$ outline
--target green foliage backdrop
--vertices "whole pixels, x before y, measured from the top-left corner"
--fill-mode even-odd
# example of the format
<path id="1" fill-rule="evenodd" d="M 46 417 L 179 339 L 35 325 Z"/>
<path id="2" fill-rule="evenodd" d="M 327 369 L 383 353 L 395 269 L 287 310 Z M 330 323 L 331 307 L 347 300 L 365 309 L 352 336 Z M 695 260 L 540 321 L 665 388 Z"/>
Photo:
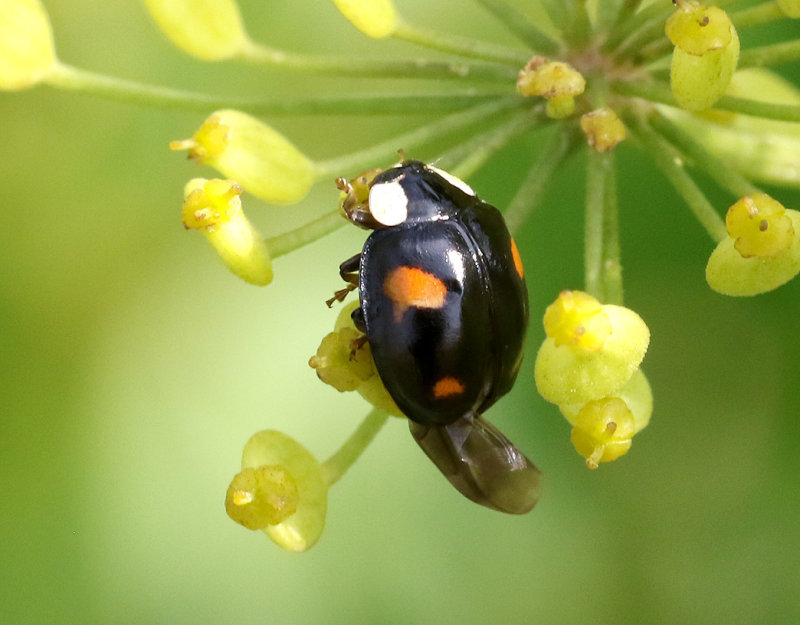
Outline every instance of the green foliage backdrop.
<path id="1" fill-rule="evenodd" d="M 167 150 L 168 141 L 190 135 L 203 116 L 94 100 L 44 87 L 0 96 L 0 198 L 2 202 L 0 306 L 0 621 L 7 623 L 328 623 L 754 623 L 800 623 L 800 389 L 800 280 L 752 300 L 725 298 L 708 290 L 702 272 L 712 244 L 659 173 L 625 145 L 619 149 L 622 239 L 627 303 L 647 321 L 653 336 L 645 367 L 656 397 L 653 420 L 624 459 L 590 473 L 570 446 L 568 423 L 534 391 L 532 355 L 543 337 L 539 315 L 560 289 L 581 286 L 582 162 L 565 167 L 519 244 L 528 266 L 534 320 L 519 384 L 489 415 L 540 466 L 546 477 L 543 499 L 532 514 L 514 519 L 474 506 L 457 494 L 422 456 L 402 423 L 393 420 L 330 496 L 327 528 L 320 543 L 306 554 L 289 554 L 225 516 L 223 496 L 249 434 L 266 427 L 282 429 L 325 458 L 369 410 L 359 398 L 341 395 L 319 383 L 306 361 L 334 321 L 323 302 L 338 285 L 337 264 L 357 251 L 364 234 L 348 228 L 275 262 L 275 283 L 259 290 L 231 277 L 199 237 L 186 233 L 180 223 L 181 186 L 188 177 L 208 173 Z M 225 64 L 206 64 L 184 57 L 164 40 L 137 3 L 47 0 L 61 59 L 95 70 L 181 88 L 247 95 L 303 92 L 310 82 Z M 391 54 L 406 47 L 358 38 L 329 2 L 241 2 L 249 31 L 262 40 L 295 49 Z M 421 115 L 353 118 L 271 118 L 307 153 L 326 158 L 425 121 Z M 470 182 L 483 196 L 502 207 L 523 175 L 538 138 L 514 142 Z M 504 32 L 470 4 L 456 0 L 432 3 L 408 0 L 403 9 L 443 28 L 498 40 Z M 268 235 L 332 208 L 337 196 L 332 183 L 318 185 L 302 205 L 249 211 Z M 319 79 L 315 89 L 357 91 L 358 82 Z M 800 209 L 800 194 L 781 192 L 787 206 Z"/>

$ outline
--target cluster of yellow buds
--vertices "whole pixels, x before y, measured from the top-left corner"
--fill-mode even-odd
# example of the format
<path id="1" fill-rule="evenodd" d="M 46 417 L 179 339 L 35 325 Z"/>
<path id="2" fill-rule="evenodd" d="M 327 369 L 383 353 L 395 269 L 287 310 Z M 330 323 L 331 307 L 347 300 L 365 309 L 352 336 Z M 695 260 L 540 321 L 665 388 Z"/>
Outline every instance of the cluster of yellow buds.
<path id="1" fill-rule="evenodd" d="M 305 196 L 314 180 L 315 166 L 282 135 L 256 118 L 235 110 L 219 110 L 210 115 L 190 139 L 174 141 L 169 146 L 174 150 L 188 150 L 189 157 L 199 163 L 210 165 L 227 177 L 228 181 L 195 179 L 186 185 L 183 215 L 184 226 L 193 229 L 202 229 L 218 254 L 232 272 L 251 284 L 266 285 L 273 279 L 270 255 L 265 241 L 243 214 L 240 196 L 243 190 L 267 202 L 278 203 L 297 202 Z"/>
<path id="2" fill-rule="evenodd" d="M 535 381 L 540 394 L 549 401 L 558 405 L 563 415 L 573 426 L 571 439 L 577 451 L 584 457 L 589 468 L 596 468 L 600 462 L 611 462 L 628 451 L 633 436 L 648 424 L 652 410 L 652 397 L 648 382 L 639 367 L 649 344 L 649 331 L 643 320 L 630 309 L 614 305 L 603 305 L 593 297 L 581 291 L 565 291 L 545 310 L 544 326 L 547 337 L 539 349 L 535 364 Z"/>

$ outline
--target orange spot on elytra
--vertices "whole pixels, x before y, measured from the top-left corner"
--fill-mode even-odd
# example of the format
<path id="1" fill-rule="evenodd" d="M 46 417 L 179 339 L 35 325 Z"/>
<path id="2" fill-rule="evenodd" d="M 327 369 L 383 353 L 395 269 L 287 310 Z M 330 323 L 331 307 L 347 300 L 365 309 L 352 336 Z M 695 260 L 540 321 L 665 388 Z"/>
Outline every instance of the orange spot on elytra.
<path id="1" fill-rule="evenodd" d="M 434 396 L 438 399 L 445 398 L 454 395 L 462 394 L 465 390 L 464 385 L 457 379 L 450 376 L 446 376 L 437 381 L 433 389 Z"/>
<path id="2" fill-rule="evenodd" d="M 511 237 L 511 251 L 514 265 L 518 274 L 520 278 L 524 278 L 524 268 L 522 262 L 515 240 Z"/>
<path id="3" fill-rule="evenodd" d="M 432 274 L 415 267 L 401 266 L 390 272 L 384 282 L 383 289 L 385 294 L 391 299 L 394 305 L 394 322 L 399 322 L 406 310 L 410 307 L 437 309 L 444 306 L 447 289 L 443 281 Z"/>

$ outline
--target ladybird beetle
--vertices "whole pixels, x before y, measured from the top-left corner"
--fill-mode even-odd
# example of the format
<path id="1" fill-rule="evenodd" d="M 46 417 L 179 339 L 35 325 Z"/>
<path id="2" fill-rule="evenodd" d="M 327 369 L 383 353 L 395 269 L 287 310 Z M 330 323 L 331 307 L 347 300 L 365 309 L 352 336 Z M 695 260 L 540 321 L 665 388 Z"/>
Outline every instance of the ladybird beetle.
<path id="1" fill-rule="evenodd" d="M 340 276 L 349 284 L 328 301 L 342 300 L 349 291 L 359 288 L 360 305 L 353 313 L 353 321 L 371 347 L 377 373 L 396 404 L 407 417 L 413 438 L 456 489 L 478 504 L 509 513 L 526 513 L 538 499 L 540 472 L 502 433 L 480 415 L 512 388 L 520 366 L 528 318 L 527 290 L 520 255 L 499 210 L 478 198 L 466 183 L 431 165 L 409 159 L 385 170 L 368 171 L 349 182 L 339 179 L 339 188 L 346 192 L 341 208 L 347 218 L 358 226 L 372 230 L 360 253 L 340 264 Z"/>

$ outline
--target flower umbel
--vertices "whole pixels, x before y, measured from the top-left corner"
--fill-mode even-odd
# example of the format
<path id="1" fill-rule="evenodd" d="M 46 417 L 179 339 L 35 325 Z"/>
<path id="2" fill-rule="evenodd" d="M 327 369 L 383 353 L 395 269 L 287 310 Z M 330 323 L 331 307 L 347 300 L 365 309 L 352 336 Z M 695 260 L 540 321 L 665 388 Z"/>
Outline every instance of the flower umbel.
<path id="1" fill-rule="evenodd" d="M 8 0 L 0 6 L 0 89 L 17 90 L 41 84 L 138 104 L 176 108 L 207 116 L 191 138 L 170 143 L 197 163 L 215 168 L 225 179 L 192 178 L 185 188 L 182 218 L 185 228 L 202 232 L 230 270 L 248 283 L 265 286 L 273 280 L 272 259 L 311 243 L 349 222 L 375 229 L 377 217 L 369 207 L 373 179 L 402 150 L 452 173 L 458 193 L 475 194 L 465 182 L 503 153 L 529 173 L 502 177 L 522 183 L 502 213 L 517 242 L 536 238 L 526 222 L 565 160 L 581 155 L 585 168 L 583 290 L 563 291 L 542 314 L 546 336 L 536 356 L 534 379 L 541 396 L 556 405 L 572 426 L 571 441 L 591 469 L 628 453 L 633 436 L 649 423 L 653 402 L 650 386 L 640 367 L 650 341 L 650 331 L 639 315 L 623 305 L 615 146 L 638 150 L 656 164 L 716 246 L 706 266 L 707 283 L 717 292 L 735 296 L 756 295 L 779 287 L 800 273 L 800 215 L 781 187 L 800 188 L 800 89 L 767 67 L 800 62 L 800 37 L 753 46 L 755 27 L 800 17 L 797 0 L 764 3 L 632 0 L 543 2 L 536 14 L 501 0 L 475 0 L 512 35 L 499 44 L 417 26 L 390 0 L 333 0 L 333 5 L 377 51 L 387 38 L 413 52 L 413 56 L 310 54 L 267 46 L 247 31 L 236 0 L 146 0 L 145 7 L 170 43 L 196 59 L 270 69 L 265 81 L 273 96 L 249 99 L 176 90 L 92 73 L 57 60 L 48 16 L 38 0 Z M 225 501 L 229 515 L 247 528 L 264 530 L 276 543 L 292 551 L 306 550 L 320 538 L 327 510 L 327 492 L 367 446 L 389 415 L 403 416 L 377 371 L 356 302 L 345 307 L 309 362 L 319 379 L 341 392 L 357 390 L 374 408 L 332 458 L 322 463 L 292 438 L 271 429 L 256 433 L 244 449 L 241 472 L 234 478 Z M 303 200 L 320 179 L 328 185 L 329 205 L 282 233 L 274 216 Z M 314 141 L 345 115 L 361 115 L 347 152 L 325 159 L 314 155 L 326 149 Z M 456 419 L 476 448 L 487 449 L 502 436 L 476 412 Z M 274 118 L 284 115 L 303 116 L 309 135 L 288 139 Z M 445 305 L 448 284 L 426 278 L 438 297 L 407 298 L 403 306 Z M 501 265 L 524 276 L 518 248 L 505 238 Z M 387 139 L 379 116 L 402 114 L 406 130 Z M 445 397 L 459 394 L 465 386 L 450 374 L 432 389 Z M 278 70 L 306 83 L 291 97 L 274 78 Z M 709 180 L 728 196 L 723 206 L 714 206 L 703 189 Z M 343 274 L 349 283 L 329 301 L 340 301 L 358 286 L 357 278 Z M 387 279 L 385 288 L 395 295 L 410 288 Z M 563 205 L 574 223 L 579 222 L 576 207 Z M 407 266 L 406 276 L 420 277 L 420 268 Z M 436 56 L 420 56 L 416 49 L 434 49 Z M 404 205 L 395 188 L 393 208 Z M 184 131 L 197 126 L 199 119 L 188 119 Z M 483 301 L 497 295 L 484 286 Z M 531 145 L 543 146 L 541 153 L 528 154 Z M 539 472 L 526 463 L 528 479 Z M 333 178 L 341 191 L 337 207 Z M 765 194 L 761 182 L 777 187 Z"/>

